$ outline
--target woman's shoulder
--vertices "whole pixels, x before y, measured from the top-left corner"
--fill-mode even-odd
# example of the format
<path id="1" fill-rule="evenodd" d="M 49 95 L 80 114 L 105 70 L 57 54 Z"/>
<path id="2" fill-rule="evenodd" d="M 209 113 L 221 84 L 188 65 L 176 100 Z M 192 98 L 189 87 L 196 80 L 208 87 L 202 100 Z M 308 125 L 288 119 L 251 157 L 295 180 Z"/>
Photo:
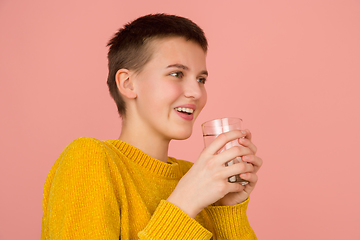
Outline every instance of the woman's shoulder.
<path id="1" fill-rule="evenodd" d="M 89 137 L 81 137 L 74 140 L 67 145 L 64 150 L 63 153 L 65 152 L 84 153 L 92 154 L 101 152 L 105 151 L 105 150 L 107 146 L 106 142 L 95 138 Z"/>
<path id="2" fill-rule="evenodd" d="M 95 138 L 89 137 L 82 137 L 78 138 L 69 143 L 67 147 L 64 149 L 71 148 L 79 148 L 94 147 L 100 147 L 105 144 L 104 143 L 104 142 Z"/>
<path id="3" fill-rule="evenodd" d="M 107 158 L 107 146 L 104 141 L 99 140 L 95 138 L 89 137 L 81 137 L 74 140 L 68 144 L 59 156 L 58 161 L 73 165 L 74 164 L 88 164 L 89 162 L 100 161 Z"/>

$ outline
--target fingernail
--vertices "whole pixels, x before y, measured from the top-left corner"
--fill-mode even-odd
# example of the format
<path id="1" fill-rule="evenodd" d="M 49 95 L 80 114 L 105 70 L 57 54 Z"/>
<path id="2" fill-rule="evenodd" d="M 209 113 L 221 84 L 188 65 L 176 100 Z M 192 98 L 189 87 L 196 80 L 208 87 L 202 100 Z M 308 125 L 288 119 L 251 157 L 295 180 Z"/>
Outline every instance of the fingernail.
<path id="1" fill-rule="evenodd" d="M 246 131 L 245 130 L 241 130 L 242 133 L 245 134 L 246 134 Z"/>
<path id="2" fill-rule="evenodd" d="M 241 178 L 246 178 L 247 176 L 247 174 L 245 173 L 241 174 L 240 175 Z"/>

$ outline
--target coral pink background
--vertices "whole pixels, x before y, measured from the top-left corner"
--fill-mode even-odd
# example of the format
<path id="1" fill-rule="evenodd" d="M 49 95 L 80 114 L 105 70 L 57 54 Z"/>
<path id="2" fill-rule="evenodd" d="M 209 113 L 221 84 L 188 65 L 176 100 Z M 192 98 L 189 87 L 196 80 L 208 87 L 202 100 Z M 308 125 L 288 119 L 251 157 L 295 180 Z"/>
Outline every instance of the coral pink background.
<path id="1" fill-rule="evenodd" d="M 360 110 L 360 2 L 355 0 L 272 0 L 231 0 L 219 1 L 193 0 L 171 1 L 166 0 L 96 1 L 48 1 L 44 0 L 24 1 L 1 0 L 0 5 L 0 184 L 0 239 L 40 239 L 43 184 L 50 168 L 64 147 L 74 139 L 83 136 L 109 139 L 118 138 L 121 125 L 115 106 L 107 91 L 106 80 L 107 76 L 106 43 L 116 30 L 125 23 L 145 14 L 163 12 L 185 16 L 200 24 L 209 39 L 208 68 L 210 75 L 207 85 L 209 100 L 195 127 L 193 136 L 187 141 L 171 143 L 171 156 L 195 161 L 203 146 L 200 125 L 205 120 L 227 116 L 243 117 L 245 127 L 253 131 L 253 139 L 264 162 L 257 187 L 253 193 L 248 212 L 251 224 L 260 240 L 340 239 L 360 239 L 360 180 L 359 176 Z"/>

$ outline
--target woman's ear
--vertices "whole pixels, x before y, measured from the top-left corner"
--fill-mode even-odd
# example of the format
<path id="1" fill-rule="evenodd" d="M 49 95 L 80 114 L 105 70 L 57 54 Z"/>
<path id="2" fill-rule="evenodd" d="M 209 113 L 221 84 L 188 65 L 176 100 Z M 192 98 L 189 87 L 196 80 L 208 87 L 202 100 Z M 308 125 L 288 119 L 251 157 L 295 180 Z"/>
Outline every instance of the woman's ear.
<path id="1" fill-rule="evenodd" d="M 133 84 L 130 72 L 128 69 L 122 69 L 118 70 L 115 76 L 117 87 L 120 93 L 124 96 L 130 99 L 133 99 L 137 97 L 137 94 L 135 93 Z"/>

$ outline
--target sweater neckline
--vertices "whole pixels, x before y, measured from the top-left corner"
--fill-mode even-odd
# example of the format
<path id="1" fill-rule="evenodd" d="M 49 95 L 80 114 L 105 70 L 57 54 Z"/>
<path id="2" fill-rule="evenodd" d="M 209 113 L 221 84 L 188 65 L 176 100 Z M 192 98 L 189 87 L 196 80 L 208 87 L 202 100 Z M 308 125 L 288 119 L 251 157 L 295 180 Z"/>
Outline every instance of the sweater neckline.
<path id="1" fill-rule="evenodd" d="M 148 170 L 155 174 L 165 177 L 170 178 L 181 178 L 182 174 L 181 173 L 180 167 L 178 163 L 175 158 L 169 157 L 167 158 L 168 163 L 163 162 L 148 155 L 139 149 L 123 141 L 116 139 L 106 141 L 115 147 L 123 155 L 135 163 Z"/>

